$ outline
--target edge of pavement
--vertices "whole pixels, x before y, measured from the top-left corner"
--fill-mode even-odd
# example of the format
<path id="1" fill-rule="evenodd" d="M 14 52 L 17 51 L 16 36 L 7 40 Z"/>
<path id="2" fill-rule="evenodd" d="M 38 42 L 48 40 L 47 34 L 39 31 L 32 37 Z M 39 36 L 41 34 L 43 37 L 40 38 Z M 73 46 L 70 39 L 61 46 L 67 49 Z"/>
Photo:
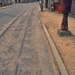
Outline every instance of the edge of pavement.
<path id="1" fill-rule="evenodd" d="M 60 74 L 61 75 L 69 75 L 69 73 L 68 73 L 64 64 L 60 56 L 56 46 L 55 45 L 46 27 L 45 24 L 43 24 L 40 14 L 40 7 L 38 6 L 37 8 L 38 12 L 38 16 L 42 27 L 45 34 L 49 43 L 49 45 L 51 49 L 53 54 L 56 61 L 56 63 L 58 67 Z"/>
<path id="2" fill-rule="evenodd" d="M 11 7 L 15 5 L 13 4 L 11 5 L 0 7 L 0 10 L 5 9 L 9 7 Z"/>
<path id="3" fill-rule="evenodd" d="M 26 9 L 20 13 L 15 17 L 12 19 L 11 20 L 11 21 L 6 24 L 1 28 L 3 28 L 0 32 L 0 38 L 6 30 L 19 18 L 27 9 Z"/>

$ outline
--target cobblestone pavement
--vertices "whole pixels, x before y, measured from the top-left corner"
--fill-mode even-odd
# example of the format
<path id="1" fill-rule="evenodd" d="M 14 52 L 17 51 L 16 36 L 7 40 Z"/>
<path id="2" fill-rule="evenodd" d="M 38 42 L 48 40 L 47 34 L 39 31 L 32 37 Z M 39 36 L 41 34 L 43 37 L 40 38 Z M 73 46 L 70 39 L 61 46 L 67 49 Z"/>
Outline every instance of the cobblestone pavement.
<path id="1" fill-rule="evenodd" d="M 55 65 L 52 57 L 48 50 L 49 50 L 48 46 L 47 45 L 45 37 L 43 33 L 41 25 L 38 18 L 36 6 L 37 6 L 37 3 L 33 3 L 31 5 L 25 13 L 21 14 L 23 15 L 19 17 L 6 31 L 0 38 L 0 75 L 59 75 L 58 72 L 58 71 Z M 34 6 L 32 5 L 34 4 Z"/>

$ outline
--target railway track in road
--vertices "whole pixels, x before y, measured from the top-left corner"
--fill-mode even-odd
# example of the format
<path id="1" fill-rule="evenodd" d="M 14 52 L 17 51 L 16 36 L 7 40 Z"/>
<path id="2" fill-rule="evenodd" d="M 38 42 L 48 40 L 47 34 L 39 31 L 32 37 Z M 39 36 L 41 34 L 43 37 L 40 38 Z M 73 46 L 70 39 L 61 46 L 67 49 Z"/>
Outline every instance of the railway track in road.
<path id="1" fill-rule="evenodd" d="M 0 50 L 1 48 L 0 53 L 0 60 L 1 58 L 0 64 L 1 62 L 0 67 L 0 74 L 11 75 L 17 75 L 17 73 L 19 62 L 20 57 L 22 50 L 23 45 L 26 34 L 26 29 L 27 31 L 28 24 L 30 20 L 32 13 L 31 13 L 34 9 L 34 8 L 32 5 L 31 7 L 22 12 L 20 15 L 11 22 L 9 24 L 6 28 L 7 29 L 4 29 L 0 36 Z M 16 68 L 15 66 L 16 64 Z"/>
<path id="2" fill-rule="evenodd" d="M 29 16 L 25 27 L 23 36 L 20 48 L 18 56 L 18 58 L 20 58 L 23 46 L 25 38 L 28 25 L 29 22 L 32 14 L 33 9 L 34 10 L 33 8 L 31 12 L 30 10 L 30 15 Z M 14 71 L 14 75 L 18 75 L 17 74 L 19 63 L 17 61 L 16 66 Z"/>
<path id="3" fill-rule="evenodd" d="M 15 17 L 9 22 L 3 26 L 2 30 L 0 32 L 0 37 L 7 31 L 5 30 L 9 30 L 8 29 L 20 16 L 29 8 L 27 8 Z"/>
<path id="4" fill-rule="evenodd" d="M 35 36 L 36 38 L 35 34 L 36 36 L 35 32 L 36 34 L 35 22 L 37 21 L 33 21 L 33 17 L 35 17 L 33 15 L 35 14 L 34 10 L 35 12 L 35 8 L 34 6 L 30 12 L 30 14 L 27 20 L 26 25 L 24 29 L 24 31 L 21 43 L 18 54 L 18 62 L 17 60 L 14 72 L 14 75 L 23 75 L 23 74 L 27 75 L 27 74 L 31 75 L 33 72 L 30 72 L 30 70 L 26 70 L 31 68 L 34 72 L 35 70 L 35 68 L 36 70 L 38 66 L 35 67 L 35 65 L 37 65 L 39 61 L 35 58 L 38 58 L 37 52 L 35 50 L 37 49 L 36 45 L 35 41 L 36 43 L 35 38 L 36 40 Z"/>

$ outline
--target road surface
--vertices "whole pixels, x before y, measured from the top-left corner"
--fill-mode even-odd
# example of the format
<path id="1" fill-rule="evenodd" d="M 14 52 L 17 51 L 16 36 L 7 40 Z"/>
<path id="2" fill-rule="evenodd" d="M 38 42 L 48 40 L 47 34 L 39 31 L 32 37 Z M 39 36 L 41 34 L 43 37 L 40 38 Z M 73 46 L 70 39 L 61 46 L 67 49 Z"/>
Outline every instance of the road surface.
<path id="1" fill-rule="evenodd" d="M 9 26 L 0 37 L 0 75 L 59 75 L 58 72 L 58 71 L 52 59 L 53 59 L 49 53 L 50 51 L 49 52 L 49 47 L 47 46 L 47 42 L 41 26 L 38 16 L 37 11 L 38 11 L 37 9 L 38 3 L 31 3 L 27 4 L 16 4 L 15 6 L 1 10 L 0 9 L 0 14 L 4 14 L 2 15 L 0 15 L 0 27 L 1 25 L 4 29 L 3 24 L 7 23 L 13 18 L 23 11 L 24 11 L 23 13 L 22 15 L 18 17 L 10 27 Z M 25 11 L 23 10 L 27 10 Z"/>

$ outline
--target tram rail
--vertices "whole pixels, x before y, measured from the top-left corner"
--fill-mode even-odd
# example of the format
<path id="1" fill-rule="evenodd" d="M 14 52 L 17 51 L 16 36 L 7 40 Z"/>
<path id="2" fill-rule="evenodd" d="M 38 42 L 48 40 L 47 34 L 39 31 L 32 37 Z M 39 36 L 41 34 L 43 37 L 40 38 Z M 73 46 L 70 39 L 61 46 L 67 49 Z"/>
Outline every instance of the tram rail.
<path id="1" fill-rule="evenodd" d="M 27 8 L 19 14 L 11 20 L 11 21 L 4 25 L 3 29 L 0 31 L 0 37 L 5 33 L 16 20 L 22 15 L 23 15 L 24 12 L 25 14 L 25 10 L 26 12 L 28 8 Z"/>

